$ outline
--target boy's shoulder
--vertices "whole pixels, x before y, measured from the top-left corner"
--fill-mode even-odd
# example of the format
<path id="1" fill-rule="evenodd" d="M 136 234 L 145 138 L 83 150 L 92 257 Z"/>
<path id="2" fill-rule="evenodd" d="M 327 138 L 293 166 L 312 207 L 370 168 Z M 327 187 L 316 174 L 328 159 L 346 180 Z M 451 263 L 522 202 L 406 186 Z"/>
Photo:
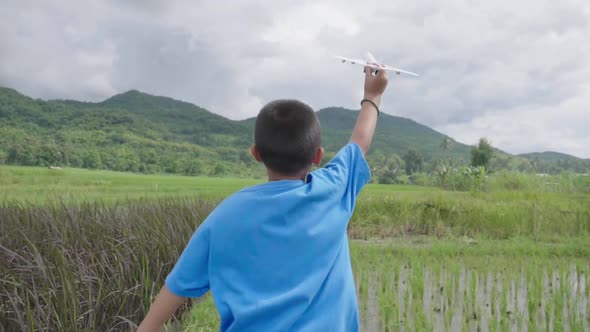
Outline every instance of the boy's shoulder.
<path id="1" fill-rule="evenodd" d="M 224 199 L 218 204 L 215 210 L 233 210 L 240 209 L 245 206 L 248 207 L 255 201 L 265 200 L 263 199 L 273 196 L 280 192 L 291 189 L 304 184 L 304 181 L 271 181 L 245 187 L 235 192 Z"/>

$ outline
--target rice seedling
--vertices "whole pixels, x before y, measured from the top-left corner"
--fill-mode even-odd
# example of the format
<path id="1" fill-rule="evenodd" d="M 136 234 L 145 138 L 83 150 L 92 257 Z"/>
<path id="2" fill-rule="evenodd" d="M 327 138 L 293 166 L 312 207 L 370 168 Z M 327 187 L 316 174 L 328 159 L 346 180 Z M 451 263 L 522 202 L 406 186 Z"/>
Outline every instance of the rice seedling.
<path id="1" fill-rule="evenodd" d="M 415 253 L 405 252 L 390 260 L 371 258 L 356 262 L 355 268 L 368 271 L 368 279 L 373 273 L 380 279 L 387 278 L 387 273 L 393 274 L 388 278 L 398 282 L 369 283 L 367 292 L 371 295 L 371 286 L 382 294 L 376 301 L 380 311 L 379 315 L 371 314 L 362 318 L 367 331 L 393 331 L 426 330 L 432 331 L 485 330 L 505 331 L 512 330 L 586 330 L 588 325 L 587 305 L 589 297 L 581 271 L 587 271 L 590 267 L 586 256 L 569 256 L 569 251 L 551 248 L 547 254 L 532 258 L 524 256 L 516 258 L 488 252 L 488 259 L 478 259 L 466 253 L 459 257 L 453 255 L 440 259 L 432 259 L 427 252 Z M 363 257 L 376 257 L 370 252 L 382 252 L 378 257 L 389 257 L 387 252 L 393 248 L 364 244 L 352 246 L 354 255 L 366 255 Z M 363 302 L 372 301 L 372 295 L 358 300 Z M 554 285 L 549 282 L 548 275 L 554 275 Z M 371 317 L 379 317 L 379 321 L 371 323 Z M 370 303 L 361 303 L 366 308 L 372 307 Z M 392 302 L 396 305 L 386 305 Z"/>

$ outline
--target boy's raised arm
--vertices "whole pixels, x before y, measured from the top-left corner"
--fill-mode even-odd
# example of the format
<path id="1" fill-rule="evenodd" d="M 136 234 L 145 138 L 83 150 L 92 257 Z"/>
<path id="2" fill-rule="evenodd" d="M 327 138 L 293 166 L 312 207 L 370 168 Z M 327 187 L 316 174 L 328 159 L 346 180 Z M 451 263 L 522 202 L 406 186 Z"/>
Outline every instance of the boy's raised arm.
<path id="1" fill-rule="evenodd" d="M 366 154 L 372 141 L 379 113 L 377 108 L 380 107 L 381 97 L 388 83 L 387 75 L 385 70 L 378 71 L 377 75 L 373 76 L 371 67 L 365 67 L 364 100 L 370 100 L 362 102 L 361 109 L 351 136 L 350 141 L 358 144 L 364 154 Z"/>

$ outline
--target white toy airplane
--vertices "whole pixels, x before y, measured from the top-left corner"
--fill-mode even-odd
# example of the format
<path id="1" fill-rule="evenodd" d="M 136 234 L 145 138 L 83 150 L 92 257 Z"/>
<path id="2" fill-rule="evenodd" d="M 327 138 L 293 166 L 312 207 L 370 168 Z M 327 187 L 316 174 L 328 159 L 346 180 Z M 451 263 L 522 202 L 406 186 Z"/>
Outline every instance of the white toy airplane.
<path id="1" fill-rule="evenodd" d="M 370 52 L 366 52 L 366 60 L 353 59 L 340 56 L 335 56 L 335 58 L 340 59 L 342 63 L 350 62 L 352 64 L 358 64 L 364 66 L 368 66 L 372 68 L 376 71 L 381 70 L 387 70 L 392 71 L 399 75 L 401 73 L 403 73 L 418 77 L 418 74 L 400 69 L 395 67 L 387 66 L 389 65 L 380 64 Z"/>

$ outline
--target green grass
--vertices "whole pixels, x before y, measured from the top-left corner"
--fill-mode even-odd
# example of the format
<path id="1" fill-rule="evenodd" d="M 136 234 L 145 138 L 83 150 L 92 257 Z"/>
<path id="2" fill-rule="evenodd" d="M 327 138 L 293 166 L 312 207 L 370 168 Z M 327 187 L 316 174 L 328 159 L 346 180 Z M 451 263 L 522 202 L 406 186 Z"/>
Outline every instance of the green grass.
<path id="1" fill-rule="evenodd" d="M 590 233 L 590 195 L 577 192 L 548 192 L 537 190 L 506 190 L 486 192 L 455 192 L 443 191 L 436 188 L 407 185 L 389 185 L 369 184 L 361 194 L 349 230 L 351 238 L 368 239 L 422 235 L 441 237 L 462 237 L 505 239 L 515 237 L 530 237 L 546 240 L 556 237 L 584 235 Z M 142 199 L 169 197 L 202 198 L 219 200 L 244 187 L 261 183 L 264 181 L 249 179 L 192 177 L 165 175 L 144 175 L 105 171 L 94 171 L 78 169 L 51 170 L 43 168 L 0 166 L 0 202 L 26 202 L 38 204 L 54 201 L 75 203 L 99 201 L 107 204 Z M 502 180 L 505 175 L 498 175 Z"/>
<path id="2" fill-rule="evenodd" d="M 91 201 L 95 200 L 110 201 L 155 197 L 174 196 L 190 196 L 201 195 L 219 197 L 224 197 L 244 187 L 261 183 L 262 180 L 222 178 L 192 177 L 172 175 L 144 175 L 128 173 L 67 168 L 59 170 L 53 170 L 46 168 L 32 167 L 0 166 L 0 201 L 24 201 L 41 202 L 53 199 L 66 199 L 74 201 Z"/>
<path id="3" fill-rule="evenodd" d="M 418 186 L 371 184 L 362 192 L 348 230 L 351 246 L 351 257 L 359 294 L 359 307 L 364 328 L 392 331 L 404 325 L 407 330 L 430 330 L 435 326 L 444 326 L 444 330 L 488 328 L 498 330 L 522 329 L 525 324 L 563 330 L 563 324 L 570 324 L 573 331 L 589 325 L 578 301 L 588 298 L 588 293 L 573 295 L 572 278 L 588 278 L 590 271 L 590 195 L 578 192 L 550 192 L 529 189 L 482 192 L 450 192 Z M 142 318 L 191 234 L 221 199 L 243 187 L 262 183 L 258 180 L 132 174 L 74 169 L 52 170 L 41 168 L 0 166 L 0 330 L 86 330 L 129 329 Z M 168 331 L 210 331 L 218 329 L 219 320 L 211 296 L 184 313 L 179 322 L 169 324 Z M 488 307 L 481 300 L 482 295 L 489 297 Z"/>
<path id="4" fill-rule="evenodd" d="M 55 198 L 60 200 L 66 198 L 73 201 L 90 201 L 94 200 L 111 201 L 154 197 L 175 196 L 193 196 L 224 197 L 247 186 L 263 183 L 263 180 L 232 178 L 193 177 L 173 175 L 145 175 L 119 172 L 68 168 L 57 170 L 36 167 L 0 166 L 0 201 L 24 201 L 41 202 Z M 438 189 L 407 185 L 384 185 L 374 184 L 369 186 L 367 191 L 377 195 L 393 191 L 413 193 L 422 193 L 426 191 L 436 191 Z"/>
<path id="5" fill-rule="evenodd" d="M 365 239 L 414 235 L 455 236 L 464 236 L 505 239 L 516 236 L 530 236 L 545 238 L 556 236 L 573 236 L 590 233 L 590 195 L 581 193 L 530 191 L 454 192 L 443 191 L 435 188 L 406 185 L 388 185 L 370 184 L 361 193 L 349 233 L 352 237 Z M 42 168 L 0 166 L 0 202 L 30 202 L 37 204 L 54 200 L 72 202 L 99 201 L 108 203 L 159 197 L 197 197 L 219 200 L 244 187 L 262 183 L 262 180 L 226 178 L 215 178 L 157 175 L 144 175 L 105 171 L 94 171 L 78 169 L 53 170 Z"/>

